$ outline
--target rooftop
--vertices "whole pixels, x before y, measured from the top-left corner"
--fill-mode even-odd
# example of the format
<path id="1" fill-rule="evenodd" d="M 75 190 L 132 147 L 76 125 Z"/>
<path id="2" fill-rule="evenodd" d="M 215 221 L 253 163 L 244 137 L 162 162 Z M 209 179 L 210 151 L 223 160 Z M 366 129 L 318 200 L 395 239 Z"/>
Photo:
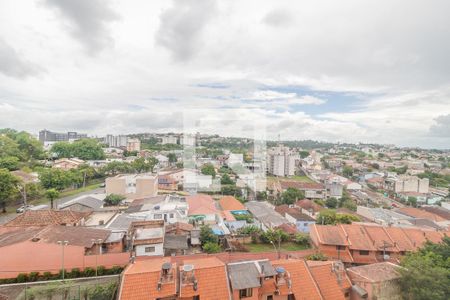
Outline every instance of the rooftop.
<path id="1" fill-rule="evenodd" d="M 222 209 L 226 211 L 227 210 L 231 211 L 236 210 L 244 210 L 246 209 L 244 205 L 238 200 L 235 197 L 231 196 L 223 196 L 219 201 L 219 203 Z"/>
<path id="2" fill-rule="evenodd" d="M 51 210 L 28 210 L 18 216 L 12 220 L 3 225 L 6 226 L 37 226 L 60 225 L 70 225 L 75 224 L 79 222 L 84 218 L 90 214 L 83 212 L 78 212 L 66 210 L 61 211 Z"/>
<path id="3" fill-rule="evenodd" d="M 389 262 L 382 262 L 366 265 L 348 268 L 347 272 L 355 274 L 363 278 L 368 280 L 370 282 L 378 282 L 391 280 L 399 277 L 398 271 L 400 267 L 399 266 Z"/>

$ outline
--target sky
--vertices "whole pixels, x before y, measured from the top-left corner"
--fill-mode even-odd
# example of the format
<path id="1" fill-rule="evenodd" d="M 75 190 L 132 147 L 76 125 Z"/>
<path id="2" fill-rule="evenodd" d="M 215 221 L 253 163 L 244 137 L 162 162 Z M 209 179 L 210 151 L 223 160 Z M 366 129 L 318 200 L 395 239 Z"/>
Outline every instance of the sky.
<path id="1" fill-rule="evenodd" d="M 230 136 L 249 136 L 256 129 L 270 139 L 295 140 L 311 139 L 334 142 L 367 142 L 431 148 L 450 148 L 450 0 L 351 1 L 218 0 L 1 0 L 0 5 L 0 128 L 8 127 L 35 133 L 44 128 L 55 131 L 77 131 L 94 135 L 194 130 Z"/>

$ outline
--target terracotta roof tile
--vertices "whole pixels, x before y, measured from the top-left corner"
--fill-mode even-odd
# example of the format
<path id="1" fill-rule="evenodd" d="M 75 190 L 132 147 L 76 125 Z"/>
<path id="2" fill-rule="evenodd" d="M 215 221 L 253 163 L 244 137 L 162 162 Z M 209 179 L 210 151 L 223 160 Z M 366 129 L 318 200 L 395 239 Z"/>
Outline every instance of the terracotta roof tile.
<path id="1" fill-rule="evenodd" d="M 319 183 L 311 182 L 288 181 L 287 181 L 280 181 L 281 188 L 284 189 L 293 188 L 301 190 L 321 190 L 325 189 L 324 185 Z"/>
<path id="2" fill-rule="evenodd" d="M 438 222 L 446 221 L 446 219 L 440 216 L 430 212 L 416 208 L 412 207 L 402 207 L 404 208 L 399 208 L 395 211 L 415 218 L 419 218 L 428 219 L 433 221 Z"/>
<path id="3" fill-rule="evenodd" d="M 233 211 L 234 210 L 246 210 L 245 206 L 238 200 L 235 197 L 231 196 L 223 196 L 219 201 L 219 203 L 222 209 L 225 210 Z"/>
<path id="4" fill-rule="evenodd" d="M 338 274 L 332 271 L 332 263 L 326 264 L 313 266 L 309 266 L 310 271 L 314 278 L 324 299 L 341 300 L 345 299 L 344 292 L 343 294 L 342 289 L 348 286 L 348 280 L 346 277 L 345 270 L 344 267 L 340 275 L 341 277 L 341 286 L 339 285 L 338 280 Z"/>
<path id="5" fill-rule="evenodd" d="M 188 213 L 188 215 L 198 215 L 213 214 L 217 213 L 217 211 L 214 200 L 211 196 L 203 194 L 196 194 L 198 195 L 194 195 L 186 197 L 187 202 L 189 206 Z"/>
<path id="6" fill-rule="evenodd" d="M 376 250 L 376 249 L 370 237 L 366 231 L 365 232 L 364 226 L 353 224 L 349 225 L 345 224 L 346 225 L 341 225 L 341 226 L 348 237 L 349 244 L 350 242 L 349 248 L 355 250 Z"/>
<path id="7" fill-rule="evenodd" d="M 312 226 L 316 229 L 319 236 L 320 242 L 320 243 L 330 245 L 349 245 L 349 242 L 347 241 L 346 234 L 342 229 L 340 226 L 328 225 L 321 225 L 313 224 Z"/>
<path id="8" fill-rule="evenodd" d="M 68 210 L 57 211 L 53 210 L 34 210 L 36 211 L 29 210 L 19 215 L 15 218 L 4 225 L 5 226 L 37 226 L 60 225 L 69 225 L 74 224 L 80 222 L 83 218 L 87 217 L 90 213 L 81 212 L 77 212 Z"/>

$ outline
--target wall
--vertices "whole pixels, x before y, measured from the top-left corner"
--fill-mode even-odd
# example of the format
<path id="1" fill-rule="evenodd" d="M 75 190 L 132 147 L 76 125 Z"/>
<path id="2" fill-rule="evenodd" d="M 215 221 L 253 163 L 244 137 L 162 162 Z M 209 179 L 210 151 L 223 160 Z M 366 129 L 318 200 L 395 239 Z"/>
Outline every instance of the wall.
<path id="1" fill-rule="evenodd" d="M 62 268 L 62 247 L 57 244 L 49 244 L 41 242 L 36 242 L 26 241 L 1 248 L 0 263 L 0 278 L 10 278 L 15 277 L 20 273 L 28 273 L 34 271 L 42 273 L 46 271 L 56 273 Z M 95 267 L 95 255 L 84 255 L 85 249 L 81 246 L 68 245 L 64 247 L 64 267 L 68 270 L 75 268 Z M 115 265 L 125 266 L 129 260 L 129 253 L 112 253 L 97 256 L 97 263 L 106 267 L 111 267 Z"/>
<path id="2" fill-rule="evenodd" d="M 136 181 L 136 197 L 149 196 L 153 197 L 157 195 L 158 189 L 158 178 L 156 177 L 154 178 L 137 178 Z"/>
<path id="3" fill-rule="evenodd" d="M 125 195 L 126 191 L 126 182 L 125 178 L 122 178 L 110 177 L 105 179 L 105 186 L 106 194 L 114 194 Z"/>
<path id="4" fill-rule="evenodd" d="M 311 224 L 315 224 L 315 221 L 297 221 L 296 224 L 297 229 L 302 232 L 307 233 L 311 232 L 310 231 L 310 226 Z"/>
<path id="5" fill-rule="evenodd" d="M 163 244 L 161 243 L 159 244 L 155 244 L 141 245 L 137 245 L 135 246 L 135 250 L 136 256 L 163 256 L 164 254 Z M 149 253 L 145 252 L 145 248 L 148 247 L 155 247 L 155 252 L 151 252 Z"/>

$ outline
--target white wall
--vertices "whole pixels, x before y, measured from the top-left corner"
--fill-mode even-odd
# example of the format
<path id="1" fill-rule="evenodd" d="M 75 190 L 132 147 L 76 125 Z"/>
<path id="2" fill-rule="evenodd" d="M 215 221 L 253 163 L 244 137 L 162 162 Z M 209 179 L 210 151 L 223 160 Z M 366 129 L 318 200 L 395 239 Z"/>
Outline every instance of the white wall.
<path id="1" fill-rule="evenodd" d="M 135 246 L 136 257 L 137 256 L 157 256 L 164 255 L 163 247 L 163 243 L 158 243 L 160 244 L 139 245 Z M 145 248 L 148 247 L 155 247 L 155 252 L 145 252 Z"/>

